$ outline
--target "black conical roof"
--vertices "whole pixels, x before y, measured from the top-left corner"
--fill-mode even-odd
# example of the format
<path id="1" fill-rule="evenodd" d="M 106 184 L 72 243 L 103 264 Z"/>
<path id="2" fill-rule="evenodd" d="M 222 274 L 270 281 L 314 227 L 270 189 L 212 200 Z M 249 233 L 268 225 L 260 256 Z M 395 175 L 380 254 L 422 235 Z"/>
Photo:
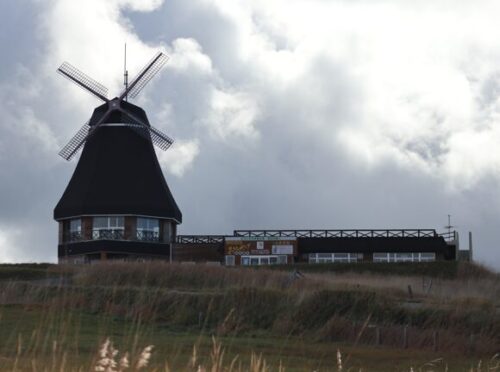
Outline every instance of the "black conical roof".
<path id="1" fill-rule="evenodd" d="M 111 214 L 148 216 L 173 219 L 180 223 L 182 222 L 182 215 L 168 187 L 158 162 L 151 140 L 144 137 L 130 127 L 115 125 L 101 125 L 86 142 L 74 173 L 62 197 L 54 210 L 55 220 L 84 215 L 104 215 Z M 89 124 L 94 126 L 104 113 L 108 112 L 104 123 L 128 123 L 135 122 L 128 117 L 127 112 L 149 125 L 145 112 L 139 107 L 123 101 L 120 102 L 122 109 L 108 111 L 115 99 L 95 109 Z"/>

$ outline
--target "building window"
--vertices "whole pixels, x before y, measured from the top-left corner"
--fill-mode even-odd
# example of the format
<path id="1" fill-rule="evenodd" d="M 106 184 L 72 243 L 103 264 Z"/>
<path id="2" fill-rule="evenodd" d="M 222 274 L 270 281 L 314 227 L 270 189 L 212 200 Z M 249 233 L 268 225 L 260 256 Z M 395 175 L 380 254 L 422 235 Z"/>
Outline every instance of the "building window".
<path id="1" fill-rule="evenodd" d="M 384 253 L 378 252 L 373 254 L 373 262 L 430 262 L 436 260 L 436 255 L 434 252 L 412 253 Z"/>
<path id="2" fill-rule="evenodd" d="M 137 220 L 137 239 L 143 241 L 152 241 L 156 242 L 160 240 L 160 230 L 159 226 L 160 221 L 158 219 L 138 217 Z"/>
<path id="3" fill-rule="evenodd" d="M 110 240 L 124 240 L 124 216 L 97 216 L 93 218 L 93 223 L 92 238 L 97 240 L 101 239 Z"/>
<path id="4" fill-rule="evenodd" d="M 280 264 L 287 264 L 288 259 L 287 255 L 279 255 L 277 258 L 277 263 Z"/>
<path id="5" fill-rule="evenodd" d="M 235 256 L 233 255 L 226 255 L 225 258 L 225 265 L 228 266 L 234 266 L 235 264 Z"/>
<path id="6" fill-rule="evenodd" d="M 68 230 L 66 232 L 66 238 L 65 240 L 69 242 L 81 241 L 83 237 L 82 236 L 82 228 L 81 219 L 77 218 L 79 219 L 70 219 L 69 221 L 69 225 L 67 225 Z"/>
<path id="7" fill-rule="evenodd" d="M 246 266 L 272 265 L 281 264 L 287 264 L 287 255 L 253 255 L 251 256 L 241 256 L 241 265 Z"/>
<path id="8" fill-rule="evenodd" d="M 363 259 L 363 254 L 359 253 L 313 253 L 309 255 L 309 263 L 349 263 L 356 262 Z"/>

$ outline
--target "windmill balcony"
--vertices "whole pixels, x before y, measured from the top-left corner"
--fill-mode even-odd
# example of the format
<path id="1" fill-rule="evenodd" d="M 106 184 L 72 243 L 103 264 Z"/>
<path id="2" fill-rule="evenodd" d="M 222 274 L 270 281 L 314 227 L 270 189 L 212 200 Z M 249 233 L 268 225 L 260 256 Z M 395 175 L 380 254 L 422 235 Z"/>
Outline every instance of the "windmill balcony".
<path id="1" fill-rule="evenodd" d="M 67 242 L 75 242 L 82 241 L 83 239 L 83 235 L 81 231 L 73 231 L 65 234 L 64 239 Z"/>
<path id="2" fill-rule="evenodd" d="M 68 243 L 73 243 L 94 240 L 124 240 L 148 242 L 154 242 L 158 243 L 162 242 L 161 236 L 159 231 L 147 230 L 137 230 L 134 234 L 126 233 L 124 229 L 93 229 L 91 232 L 90 238 L 85 236 L 82 231 L 65 232 L 63 242 Z"/>
<path id="3" fill-rule="evenodd" d="M 160 240 L 160 235 L 158 231 L 142 230 L 137 230 L 137 232 L 136 236 L 137 240 L 142 241 L 159 242 Z"/>
<path id="4" fill-rule="evenodd" d="M 95 240 L 124 240 L 125 238 L 124 230 L 122 229 L 96 229 L 92 230 L 92 239 Z"/>

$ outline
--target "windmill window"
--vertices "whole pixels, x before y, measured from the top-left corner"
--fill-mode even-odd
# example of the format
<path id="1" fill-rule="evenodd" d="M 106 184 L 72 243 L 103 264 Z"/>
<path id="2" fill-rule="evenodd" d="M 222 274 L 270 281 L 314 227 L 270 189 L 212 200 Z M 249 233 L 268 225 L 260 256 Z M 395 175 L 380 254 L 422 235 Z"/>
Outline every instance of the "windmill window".
<path id="1" fill-rule="evenodd" d="M 159 220 L 152 218 L 148 218 L 139 217 L 137 220 L 137 236 L 138 240 L 151 241 L 159 241 Z"/>
<path id="2" fill-rule="evenodd" d="M 82 240 L 82 238 L 81 219 L 73 219 L 69 220 L 69 226 L 67 225 L 70 231 L 66 230 L 66 236 L 65 240 L 71 242 L 73 242 Z"/>
<path id="3" fill-rule="evenodd" d="M 92 235 L 93 239 L 120 240 L 124 238 L 124 216 L 97 216 L 93 218 L 93 231 Z"/>
<path id="4" fill-rule="evenodd" d="M 70 222 L 70 232 L 81 232 L 81 219 L 71 219 Z"/>

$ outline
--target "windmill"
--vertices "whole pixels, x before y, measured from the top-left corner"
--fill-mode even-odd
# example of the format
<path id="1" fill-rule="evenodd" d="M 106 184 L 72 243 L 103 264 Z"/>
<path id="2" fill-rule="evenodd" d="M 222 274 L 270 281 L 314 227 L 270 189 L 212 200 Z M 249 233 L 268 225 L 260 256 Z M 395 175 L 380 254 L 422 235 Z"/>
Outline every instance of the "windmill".
<path id="1" fill-rule="evenodd" d="M 160 70 L 169 58 L 160 51 L 129 84 L 125 61 L 124 89 L 116 98 L 108 99 L 106 87 L 65 61 L 58 69 L 59 73 L 103 102 L 100 106 L 95 108 L 90 118 L 61 150 L 59 155 L 69 161 L 82 149 L 81 155 L 71 179 L 54 211 L 54 218 L 59 224 L 59 257 L 61 261 L 76 262 L 110 258 L 131 259 L 168 258 L 176 235 L 177 225 L 182 222 L 182 215 L 172 195 L 164 177 L 153 146 L 166 151 L 173 142 L 171 138 L 150 124 L 144 110 L 128 101 L 137 96 L 148 83 Z"/>

